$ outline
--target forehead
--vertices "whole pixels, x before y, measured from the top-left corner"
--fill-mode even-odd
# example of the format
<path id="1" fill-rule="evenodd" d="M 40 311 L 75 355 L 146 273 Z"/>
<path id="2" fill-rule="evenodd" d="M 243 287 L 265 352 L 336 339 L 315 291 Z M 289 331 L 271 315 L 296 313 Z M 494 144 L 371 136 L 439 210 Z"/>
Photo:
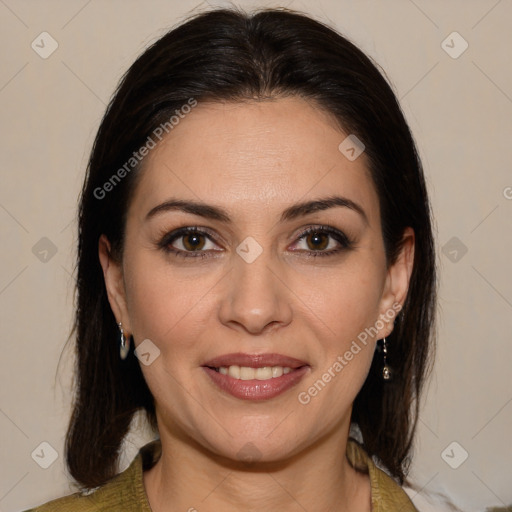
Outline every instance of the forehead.
<path id="1" fill-rule="evenodd" d="M 286 205 L 298 201 L 339 194 L 364 205 L 369 217 L 378 215 L 378 198 L 368 170 L 365 154 L 350 162 L 338 148 L 349 134 L 343 132 L 332 117 L 312 103 L 297 97 L 289 97 L 269 100 L 228 103 L 200 103 L 176 125 L 155 149 L 146 157 L 132 205 L 135 209 L 148 211 L 158 203 L 175 196 L 221 205 L 234 211 L 255 211 L 265 206 L 267 212 L 280 212 Z"/>

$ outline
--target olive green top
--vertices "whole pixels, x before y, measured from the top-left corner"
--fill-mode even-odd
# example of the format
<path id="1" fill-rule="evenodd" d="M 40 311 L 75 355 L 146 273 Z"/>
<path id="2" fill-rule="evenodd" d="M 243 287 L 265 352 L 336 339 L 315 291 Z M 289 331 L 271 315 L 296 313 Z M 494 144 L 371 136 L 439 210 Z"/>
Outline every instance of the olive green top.
<path id="1" fill-rule="evenodd" d="M 86 492 L 79 492 L 47 503 L 25 512 L 151 512 L 143 481 L 143 471 L 148 470 L 157 462 L 161 454 L 161 444 L 158 439 L 143 446 L 128 468 L 104 485 L 94 490 Z M 371 482 L 371 494 L 372 512 L 418 512 L 402 488 L 390 477 L 375 465 L 360 444 L 350 438 L 347 445 L 347 457 L 352 466 L 368 474 Z"/>

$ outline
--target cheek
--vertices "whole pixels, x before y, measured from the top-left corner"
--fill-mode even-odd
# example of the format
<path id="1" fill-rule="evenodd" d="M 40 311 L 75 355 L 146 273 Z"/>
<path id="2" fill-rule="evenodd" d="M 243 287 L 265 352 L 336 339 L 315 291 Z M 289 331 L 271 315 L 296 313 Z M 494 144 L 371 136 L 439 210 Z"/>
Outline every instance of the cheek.
<path id="1" fill-rule="evenodd" d="M 353 257 L 353 261 L 336 269 L 323 270 L 312 275 L 302 275 L 300 286 L 302 290 L 301 298 L 309 307 L 318 321 L 323 321 L 328 328 L 328 332 L 338 340 L 347 340 L 375 323 L 378 315 L 382 289 L 383 277 L 381 270 L 374 262 L 357 261 L 357 257 Z"/>
<path id="2" fill-rule="evenodd" d="M 185 273 L 173 272 L 169 265 L 159 263 L 154 256 L 139 254 L 127 260 L 125 269 L 126 273 L 126 288 L 127 306 L 134 338 L 137 343 L 147 338 L 157 345 L 162 352 L 170 351 L 175 352 L 178 357 L 181 352 L 176 348 L 190 344 L 196 338 L 201 324 L 198 320 L 204 307 L 202 300 L 208 287 L 204 280 L 194 279 L 187 279 Z M 167 342 L 172 339 L 172 343 Z"/>
<path id="3" fill-rule="evenodd" d="M 318 365 L 313 370 L 311 377 L 299 391 L 304 393 L 298 397 L 301 404 L 309 404 L 310 412 L 323 416 L 326 421 L 336 421 L 341 410 L 347 410 L 361 388 L 367 376 L 374 356 L 376 338 L 372 330 L 378 318 L 380 293 L 378 268 L 367 266 L 365 272 L 353 271 L 341 271 L 336 275 L 336 279 L 326 280 L 323 285 L 308 297 L 312 304 L 310 318 L 319 346 L 316 352 Z"/>
<path id="4" fill-rule="evenodd" d="M 379 317 L 379 307 L 381 295 L 383 274 L 380 266 L 360 257 L 341 267 L 329 277 L 316 275 L 317 288 L 312 288 L 305 300 L 312 306 L 309 318 L 319 344 L 317 353 L 317 365 L 307 383 L 307 388 L 301 388 L 305 402 L 310 400 L 314 407 L 329 415 L 326 411 L 337 411 L 349 407 L 362 386 L 368 374 L 374 354 L 376 340 L 374 328 Z"/>

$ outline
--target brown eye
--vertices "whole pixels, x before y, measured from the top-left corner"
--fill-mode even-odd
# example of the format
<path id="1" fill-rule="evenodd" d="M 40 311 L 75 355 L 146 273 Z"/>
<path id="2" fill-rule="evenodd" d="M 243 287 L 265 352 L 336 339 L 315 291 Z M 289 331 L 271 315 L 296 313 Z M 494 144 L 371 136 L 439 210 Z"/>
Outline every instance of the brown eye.
<path id="1" fill-rule="evenodd" d="M 298 252 L 303 253 L 307 256 L 331 256 L 346 250 L 353 248 L 353 243 L 342 231 L 330 226 L 315 226 L 307 229 L 299 236 L 297 245 Z"/>
<path id="2" fill-rule="evenodd" d="M 311 250 L 324 250 L 329 244 L 329 235 L 325 233 L 319 232 L 313 232 L 308 234 L 305 239 L 308 246 Z"/>
<path id="3" fill-rule="evenodd" d="M 182 236 L 183 244 L 184 248 L 189 251 L 201 250 L 205 244 L 204 235 L 197 233 L 187 234 Z"/>
<path id="4" fill-rule="evenodd" d="M 167 253 L 171 253 L 175 256 L 196 258 L 197 257 L 204 258 L 212 256 L 214 252 L 219 252 L 218 246 L 214 242 L 214 235 L 209 231 L 196 227 L 188 226 L 174 231 L 165 235 L 159 243 L 159 247 Z"/>

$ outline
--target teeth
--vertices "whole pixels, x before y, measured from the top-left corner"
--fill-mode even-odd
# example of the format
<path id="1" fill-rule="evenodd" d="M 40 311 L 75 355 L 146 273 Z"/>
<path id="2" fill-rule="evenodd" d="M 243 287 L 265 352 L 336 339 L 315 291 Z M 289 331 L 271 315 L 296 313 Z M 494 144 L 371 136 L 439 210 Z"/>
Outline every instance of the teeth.
<path id="1" fill-rule="evenodd" d="M 280 367 L 275 366 L 277 367 L 272 367 L 272 377 L 280 377 L 282 374 L 283 376 L 283 369 L 284 368 Z"/>
<path id="2" fill-rule="evenodd" d="M 257 368 L 255 372 L 255 378 L 258 380 L 267 380 L 273 378 L 272 367 L 260 367 L 262 368 Z"/>
<path id="3" fill-rule="evenodd" d="M 250 380 L 256 378 L 256 372 L 253 368 L 247 367 L 240 367 L 239 373 L 239 377 L 237 377 L 241 380 Z"/>
<path id="4" fill-rule="evenodd" d="M 229 376 L 240 380 L 241 376 L 240 366 L 236 365 L 231 365 L 228 370 L 228 374 Z"/>
<path id="5" fill-rule="evenodd" d="M 291 372 L 293 368 L 279 366 L 254 368 L 235 365 L 232 365 L 228 367 L 220 367 L 216 369 L 223 375 L 228 375 L 233 378 L 240 380 L 267 380 L 278 377 Z"/>

